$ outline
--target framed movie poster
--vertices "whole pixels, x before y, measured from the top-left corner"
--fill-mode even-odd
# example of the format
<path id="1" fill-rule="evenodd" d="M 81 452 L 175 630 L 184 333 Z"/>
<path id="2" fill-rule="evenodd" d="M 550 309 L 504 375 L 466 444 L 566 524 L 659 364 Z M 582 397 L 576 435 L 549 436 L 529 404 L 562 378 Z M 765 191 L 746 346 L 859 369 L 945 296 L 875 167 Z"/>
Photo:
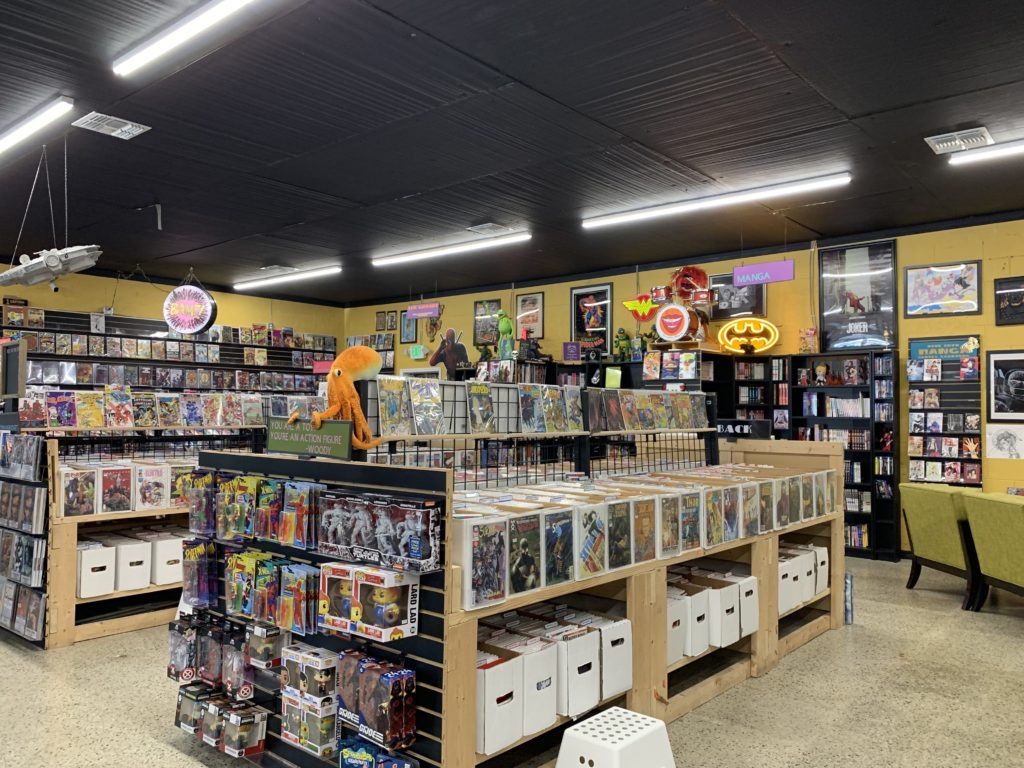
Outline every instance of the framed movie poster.
<path id="1" fill-rule="evenodd" d="M 386 326 L 386 330 L 391 331 L 397 330 L 397 311 L 393 310 L 387 312 Z"/>
<path id="2" fill-rule="evenodd" d="M 739 287 L 735 287 L 733 283 L 733 274 L 727 274 L 710 276 L 710 287 L 715 293 L 716 300 L 712 308 L 711 321 L 726 320 L 740 316 L 764 316 L 766 311 L 766 284 L 759 284 Z"/>
<path id="3" fill-rule="evenodd" d="M 495 346 L 498 342 L 498 312 L 501 308 L 501 302 L 500 298 L 474 301 L 474 313 L 473 342 L 474 346 Z"/>
<path id="4" fill-rule="evenodd" d="M 529 329 L 533 339 L 542 339 L 544 335 L 544 292 L 539 292 L 516 295 L 516 339 L 522 338 L 523 329 Z"/>
<path id="5" fill-rule="evenodd" d="M 407 310 L 402 310 L 400 318 L 400 342 L 404 344 L 415 344 L 417 340 L 417 333 L 418 327 L 416 318 L 409 318 Z"/>
<path id="6" fill-rule="evenodd" d="M 612 327 L 612 286 L 608 284 L 570 288 L 570 306 L 571 316 L 570 341 L 579 342 L 584 353 L 589 349 L 597 349 L 602 356 L 608 354 L 611 347 Z"/>
<path id="7" fill-rule="evenodd" d="M 820 294 L 820 310 L 819 323 L 821 346 L 823 352 L 870 348 L 892 348 L 896 345 L 895 241 L 885 241 L 869 244 L 821 250 L 819 254 Z"/>
<path id="8" fill-rule="evenodd" d="M 1024 351 L 990 351 L 987 355 L 988 379 L 988 422 L 1024 422 Z"/>
<path id="9" fill-rule="evenodd" d="M 382 311 L 378 311 L 375 315 L 375 331 L 384 331 L 386 328 L 386 312 Z"/>
<path id="10" fill-rule="evenodd" d="M 995 307 L 996 325 L 1003 325 L 1024 324 L 1024 277 L 1012 277 L 1010 278 L 999 278 L 994 281 L 995 291 Z"/>
<path id="11" fill-rule="evenodd" d="M 957 264 L 936 265 L 905 268 L 905 286 L 904 318 L 930 317 L 981 313 L 981 261 L 971 261 Z"/>

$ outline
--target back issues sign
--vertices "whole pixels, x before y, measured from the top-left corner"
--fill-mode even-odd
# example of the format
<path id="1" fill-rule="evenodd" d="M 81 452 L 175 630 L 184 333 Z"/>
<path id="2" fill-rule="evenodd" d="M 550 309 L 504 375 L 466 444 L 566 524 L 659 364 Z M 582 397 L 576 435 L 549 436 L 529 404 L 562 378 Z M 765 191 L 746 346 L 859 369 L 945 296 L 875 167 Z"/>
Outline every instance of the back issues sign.
<path id="1" fill-rule="evenodd" d="M 895 245 L 893 240 L 852 247 L 821 250 L 820 255 L 820 322 L 822 351 L 840 351 L 850 349 L 895 347 Z"/>

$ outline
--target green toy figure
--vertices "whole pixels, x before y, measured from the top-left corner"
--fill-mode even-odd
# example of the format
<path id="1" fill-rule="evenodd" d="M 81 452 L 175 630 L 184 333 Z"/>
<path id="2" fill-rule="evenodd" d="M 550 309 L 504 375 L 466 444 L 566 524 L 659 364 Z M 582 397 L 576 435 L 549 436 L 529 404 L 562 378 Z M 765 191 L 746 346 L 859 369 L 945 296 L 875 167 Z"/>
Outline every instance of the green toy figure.
<path id="1" fill-rule="evenodd" d="M 617 331 L 613 341 L 614 359 L 617 362 L 626 362 L 630 360 L 631 356 L 631 340 L 624 328 L 620 327 Z"/>
<path id="2" fill-rule="evenodd" d="M 478 345 L 476 348 L 480 355 L 478 362 L 488 362 L 493 359 L 493 355 L 492 348 L 487 345 Z"/>
<path id="3" fill-rule="evenodd" d="M 504 309 L 500 309 L 497 314 L 498 322 L 498 335 L 499 333 L 498 346 L 499 358 L 503 360 L 511 360 L 515 358 L 515 345 L 513 335 L 513 324 L 510 317 Z"/>

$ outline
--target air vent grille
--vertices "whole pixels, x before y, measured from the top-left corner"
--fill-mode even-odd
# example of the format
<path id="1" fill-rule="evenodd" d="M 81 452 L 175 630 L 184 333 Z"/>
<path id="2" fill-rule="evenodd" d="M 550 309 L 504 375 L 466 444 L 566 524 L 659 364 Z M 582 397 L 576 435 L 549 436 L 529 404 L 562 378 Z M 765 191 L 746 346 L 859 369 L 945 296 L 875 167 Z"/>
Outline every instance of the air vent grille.
<path id="1" fill-rule="evenodd" d="M 986 127 L 980 127 L 928 137 L 924 139 L 934 152 L 939 155 L 962 151 L 976 148 L 993 144 L 993 140 Z"/>
<path id="2" fill-rule="evenodd" d="M 509 227 L 490 222 L 480 224 L 468 227 L 467 230 L 478 234 L 487 235 L 493 235 L 502 234 L 510 231 Z"/>
<path id="3" fill-rule="evenodd" d="M 152 127 L 96 112 L 91 112 L 71 124 L 78 127 L 121 139 L 128 140 L 150 130 Z"/>

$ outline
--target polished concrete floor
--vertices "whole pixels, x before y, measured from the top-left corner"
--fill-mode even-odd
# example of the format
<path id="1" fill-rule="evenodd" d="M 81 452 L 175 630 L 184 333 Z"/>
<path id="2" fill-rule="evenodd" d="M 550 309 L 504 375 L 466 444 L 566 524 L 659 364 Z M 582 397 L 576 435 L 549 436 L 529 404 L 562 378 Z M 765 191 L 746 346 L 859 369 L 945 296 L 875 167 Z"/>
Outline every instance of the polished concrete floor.
<path id="1" fill-rule="evenodd" d="M 1019 732 L 1024 710 L 1024 601 L 997 592 L 979 615 L 960 611 L 961 581 L 926 569 L 915 591 L 902 587 L 910 565 L 849 561 L 855 580 L 855 624 L 817 638 L 782 661 L 768 676 L 747 681 L 668 727 L 679 766 L 738 768 L 861 768 L 926 766 L 970 768 L 1024 766 L 1024 745 Z M 164 677 L 166 632 L 158 628 L 43 653 L 0 632 L 0 768 L 20 768 L 145 766 L 149 768 L 224 767 L 238 763 L 208 750 L 172 727 L 175 685 Z M 536 766 L 553 755 L 522 764 Z"/>

